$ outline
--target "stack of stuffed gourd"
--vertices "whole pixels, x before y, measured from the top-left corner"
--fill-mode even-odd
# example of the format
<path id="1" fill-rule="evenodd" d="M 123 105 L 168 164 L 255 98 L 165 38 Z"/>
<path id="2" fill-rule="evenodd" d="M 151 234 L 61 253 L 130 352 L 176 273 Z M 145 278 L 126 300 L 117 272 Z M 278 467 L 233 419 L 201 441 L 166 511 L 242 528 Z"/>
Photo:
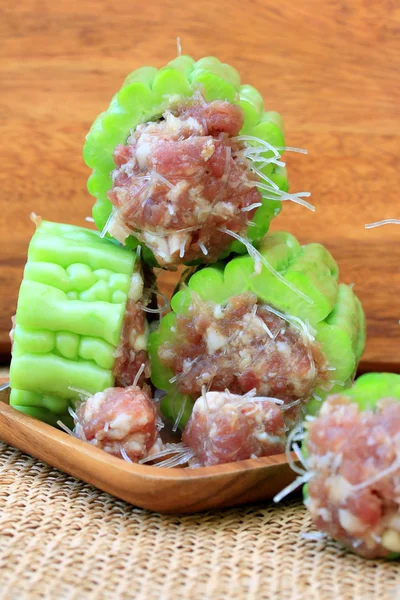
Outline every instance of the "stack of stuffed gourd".
<path id="1" fill-rule="evenodd" d="M 350 390 L 365 343 L 365 321 L 362 308 L 351 287 L 339 282 L 338 267 L 328 250 L 319 244 L 301 245 L 290 232 L 268 232 L 271 221 L 281 212 L 282 201 L 291 200 L 309 207 L 305 193 L 291 194 L 282 155 L 286 149 L 282 119 L 276 112 L 266 112 L 258 90 L 240 81 L 238 71 L 210 56 L 197 61 L 182 55 L 159 70 L 147 66 L 130 74 L 106 111 L 95 120 L 84 146 L 85 163 L 92 169 L 87 188 L 94 197 L 93 218 L 99 231 L 43 221 L 37 217 L 12 329 L 13 352 L 10 377 L 10 404 L 19 410 L 50 423 L 74 427 L 72 434 L 126 460 L 147 462 L 163 458 L 163 464 L 200 466 L 278 453 L 300 428 L 307 413 L 307 434 L 302 460 L 305 470 L 298 482 L 308 481 L 305 499 L 316 525 L 365 556 L 398 556 L 400 551 L 399 499 L 400 481 L 400 447 L 394 430 L 399 424 L 398 377 L 387 375 L 369 375 Z M 161 268 L 173 271 L 184 265 L 173 296 L 163 307 L 157 307 L 157 274 Z M 182 442 L 172 445 L 163 439 L 161 418 L 183 432 Z M 362 525 L 373 510 L 375 520 Z"/>
<path id="2" fill-rule="evenodd" d="M 166 393 L 161 403 L 162 414 L 183 429 L 203 388 L 243 395 L 254 389 L 257 395 L 278 397 L 288 406 L 286 423 L 299 419 L 299 410 L 315 411 L 328 392 L 350 385 L 364 346 L 365 328 L 362 307 L 350 287 L 338 282 L 338 267 L 329 252 L 319 244 L 300 245 L 294 236 L 285 232 L 267 233 L 271 220 L 279 214 L 283 199 L 305 203 L 302 194 L 289 195 L 286 171 L 281 159 L 285 146 L 282 118 L 277 113 L 265 111 L 261 95 L 251 85 L 241 84 L 238 71 L 210 56 L 196 61 L 182 55 L 159 70 L 147 66 L 130 74 L 106 111 L 95 120 L 84 146 L 84 159 L 92 171 L 87 186 L 94 197 L 93 218 L 101 234 L 74 226 L 39 222 L 31 242 L 13 330 L 13 357 L 11 371 L 11 405 L 50 423 L 68 417 L 68 407 L 76 403 L 82 390 L 92 394 L 117 385 L 131 386 L 143 360 L 147 365 L 142 381 L 151 374 L 153 385 Z M 151 267 L 175 268 L 182 264 L 189 265 L 171 300 L 172 309 L 155 325 L 148 341 L 149 325 L 144 317 L 155 311 L 148 307 L 155 287 Z M 143 321 L 129 326 L 126 314 L 140 313 Z M 150 365 L 144 355 L 149 351 Z"/>

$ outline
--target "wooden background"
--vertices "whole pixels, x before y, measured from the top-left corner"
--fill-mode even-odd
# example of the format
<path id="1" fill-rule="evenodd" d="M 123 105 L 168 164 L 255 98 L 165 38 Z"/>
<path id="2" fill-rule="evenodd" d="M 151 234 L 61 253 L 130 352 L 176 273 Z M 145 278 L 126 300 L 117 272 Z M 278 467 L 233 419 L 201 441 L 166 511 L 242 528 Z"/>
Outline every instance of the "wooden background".
<path id="1" fill-rule="evenodd" d="M 399 187 L 400 143 L 400 11 L 395 0 L 357 0 L 330 2 L 318 0 L 187 0 L 181 3 L 174 0 L 112 2 L 104 0 L 2 0 L 0 22 L 1 57 L 0 130 L 0 264 L 0 353 L 5 363 L 9 356 L 8 329 L 15 305 L 29 239 L 34 230 L 28 216 L 32 210 L 48 219 L 84 224 L 84 217 L 90 214 L 92 200 L 85 189 L 88 173 L 81 156 L 84 137 L 93 119 L 107 104 L 128 72 L 147 63 L 159 67 L 176 55 L 176 36 L 181 35 L 183 52 L 198 58 L 211 53 L 239 69 L 243 81 L 257 86 L 264 95 L 267 108 L 280 111 L 286 122 L 287 144 L 308 148 L 309 156 L 287 155 L 292 190 L 310 190 L 318 211 L 314 215 L 301 207 L 286 204 L 283 215 L 275 223 L 273 228 L 288 228 L 303 242 L 324 241 L 339 262 L 344 282 L 353 283 L 367 310 L 369 341 L 361 369 L 384 368 L 400 371 L 400 227 L 390 226 L 366 232 L 364 223 L 400 215 Z"/>

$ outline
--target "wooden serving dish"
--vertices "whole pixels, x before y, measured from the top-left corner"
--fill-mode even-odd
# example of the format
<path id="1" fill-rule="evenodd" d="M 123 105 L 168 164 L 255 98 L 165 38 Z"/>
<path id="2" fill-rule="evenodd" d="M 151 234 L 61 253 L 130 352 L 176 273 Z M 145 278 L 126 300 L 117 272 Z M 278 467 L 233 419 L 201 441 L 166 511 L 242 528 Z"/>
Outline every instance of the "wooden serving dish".
<path id="1" fill-rule="evenodd" d="M 128 463 L 42 422 L 17 411 L 8 405 L 9 392 L 5 390 L 0 393 L 0 439 L 26 453 L 35 457 L 56 468 L 130 503 L 143 508 L 164 513 L 192 513 L 207 509 L 232 506 L 244 503 L 270 499 L 297 476 L 290 468 L 284 454 L 268 457 L 209 467 L 168 469 Z"/>

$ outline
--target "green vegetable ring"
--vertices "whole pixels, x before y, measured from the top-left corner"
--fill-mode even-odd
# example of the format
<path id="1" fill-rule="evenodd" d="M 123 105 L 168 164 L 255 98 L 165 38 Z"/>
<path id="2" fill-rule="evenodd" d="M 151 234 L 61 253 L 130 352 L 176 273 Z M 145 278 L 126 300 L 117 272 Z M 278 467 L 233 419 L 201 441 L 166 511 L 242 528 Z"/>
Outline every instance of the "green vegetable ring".
<path id="1" fill-rule="evenodd" d="M 93 209 L 93 216 L 99 231 L 103 229 L 111 213 L 112 205 L 107 196 L 108 191 L 112 188 L 111 173 L 115 167 L 113 156 L 116 145 L 126 143 L 131 131 L 144 122 L 158 120 L 169 106 L 181 98 L 190 98 L 196 90 L 201 90 L 207 101 L 224 100 L 240 106 L 243 110 L 245 119 L 241 134 L 258 138 L 282 150 L 285 145 L 282 118 L 275 112 L 265 112 L 263 100 L 258 91 L 250 85 L 241 85 L 239 75 L 235 69 L 213 57 L 205 57 L 196 62 L 190 56 L 180 56 L 159 70 L 152 67 L 143 67 L 129 74 L 121 89 L 113 98 L 107 111 L 100 114 L 93 124 L 87 136 L 84 148 L 84 160 L 93 171 L 88 181 L 88 190 L 96 199 Z M 281 205 L 279 201 L 265 198 L 255 214 L 254 221 L 256 225 L 248 228 L 248 239 L 254 242 L 260 240 L 268 229 L 270 222 L 280 211 Z M 285 168 L 270 163 L 260 170 L 285 192 L 289 189 Z M 131 248 L 137 247 L 138 241 L 131 236 L 126 243 Z M 243 246 L 238 242 L 234 241 L 231 248 L 235 251 L 244 251 Z M 144 258 L 150 262 L 152 255 L 147 248 L 144 252 Z M 268 149 L 261 155 L 268 159 L 274 154 Z M 257 146 L 259 142 L 248 140 L 248 145 Z"/>
<path id="2" fill-rule="evenodd" d="M 341 390 L 352 382 L 365 342 L 365 318 L 360 302 L 348 285 L 338 283 L 338 267 L 330 254 L 322 245 L 314 243 L 302 247 L 291 233 L 279 232 L 268 234 L 259 245 L 260 256 L 280 275 L 281 280 L 263 264 L 260 273 L 255 273 L 255 261 L 250 255 L 241 256 L 198 270 L 190 279 L 185 287 L 176 293 L 171 300 L 172 312 L 163 317 L 157 330 L 149 336 L 149 350 L 152 366 L 152 380 L 154 385 L 168 393 L 162 403 L 162 410 L 167 417 L 177 416 L 184 400 L 170 380 L 175 376 L 171 369 L 166 369 L 159 359 L 158 350 L 161 344 L 174 340 L 174 327 L 177 315 L 186 313 L 190 305 L 192 291 L 199 295 L 202 300 L 223 304 L 232 296 L 248 291 L 256 294 L 260 302 L 267 304 L 285 314 L 290 315 L 310 324 L 332 371 L 331 383 L 325 389 L 316 389 L 312 400 L 307 404 L 309 412 L 315 412 L 327 393 Z M 190 414 L 194 399 L 186 398 L 184 414 L 179 424 L 183 427 Z"/>
<path id="3" fill-rule="evenodd" d="M 359 377 L 351 388 L 344 391 L 342 395 L 350 399 L 358 404 L 361 411 L 370 410 L 374 410 L 378 401 L 384 398 L 392 398 L 400 400 L 400 375 L 392 373 L 369 373 Z"/>
<path id="4" fill-rule="evenodd" d="M 81 389 L 93 394 L 114 385 L 113 369 L 116 349 L 118 345 L 135 263 L 136 255 L 100 237 L 97 232 L 78 227 L 41 221 L 30 243 L 27 262 L 20 290 L 13 334 L 14 339 L 10 375 L 10 404 L 21 411 L 53 424 L 59 419 L 67 418 L 70 402 L 79 398 L 79 393 L 70 387 Z"/>

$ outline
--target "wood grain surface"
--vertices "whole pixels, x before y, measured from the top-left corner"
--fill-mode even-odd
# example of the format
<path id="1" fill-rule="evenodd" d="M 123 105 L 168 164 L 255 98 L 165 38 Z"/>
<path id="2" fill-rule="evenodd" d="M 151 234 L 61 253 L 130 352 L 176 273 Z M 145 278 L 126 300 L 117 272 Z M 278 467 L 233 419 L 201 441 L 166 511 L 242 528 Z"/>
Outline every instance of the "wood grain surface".
<path id="1" fill-rule="evenodd" d="M 369 340 L 361 369 L 400 369 L 400 271 L 400 227 L 390 226 L 366 232 L 364 223 L 400 215 L 399 187 L 400 141 L 399 123 L 400 111 L 400 10 L 395 0 L 355 0 L 331 2 L 316 0 L 232 0 L 227 2 L 211 0 L 178 2 L 172 0 L 116 3 L 106 0 L 22 0 L 18 3 L 2 0 L 0 22 L 2 90 L 0 96 L 0 154 L 1 236 L 0 352 L 6 360 L 9 352 L 8 331 L 33 225 L 28 221 L 31 210 L 48 219 L 84 224 L 84 217 L 90 214 L 92 200 L 85 189 L 88 172 L 81 155 L 85 135 L 96 114 L 102 112 L 128 72 L 144 64 L 160 66 L 176 54 L 176 36 L 181 36 L 183 51 L 197 58 L 210 53 L 233 65 L 241 72 L 243 81 L 257 86 L 263 94 L 267 108 L 280 111 L 286 122 L 287 144 L 308 148 L 309 156 L 287 155 L 292 190 L 310 190 L 317 209 L 315 215 L 298 206 L 288 205 L 273 227 L 292 231 L 302 242 L 323 241 L 338 259 L 344 282 L 353 283 L 367 311 Z"/>

